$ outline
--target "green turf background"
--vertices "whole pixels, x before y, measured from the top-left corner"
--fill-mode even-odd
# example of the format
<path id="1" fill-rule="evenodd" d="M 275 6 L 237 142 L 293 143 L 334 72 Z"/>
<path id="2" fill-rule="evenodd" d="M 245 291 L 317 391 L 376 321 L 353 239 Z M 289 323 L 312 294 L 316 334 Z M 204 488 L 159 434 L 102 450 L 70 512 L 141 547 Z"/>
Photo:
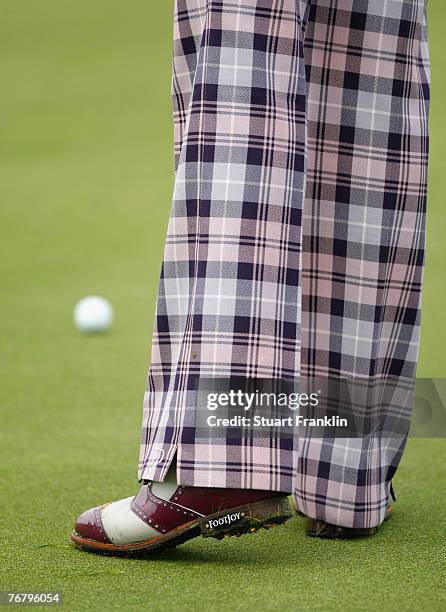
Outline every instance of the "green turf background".
<path id="1" fill-rule="evenodd" d="M 1 540 L 0 589 L 63 590 L 66 609 L 185 610 L 398 610 L 445 609 L 445 477 L 446 446 L 444 440 L 412 440 L 395 481 L 401 497 L 394 517 L 377 536 L 367 541 L 327 542 L 304 538 L 301 519 L 295 518 L 283 527 L 248 538 L 220 543 L 201 539 L 148 560 L 102 558 L 77 551 L 66 541 L 76 515 L 88 506 L 135 493 L 139 429 L 157 283 L 172 186 L 170 95 L 171 1 L 165 0 L 0 0 L 0 70 L 2 87 L 0 121 L 1 283 Z M 419 375 L 446 377 L 444 300 L 446 296 L 444 182 L 445 169 L 446 3 L 442 0 L 429 0 L 433 66 L 432 145 L 430 176 L 428 247 Z M 72 308 L 79 298 L 92 292 L 110 298 L 118 314 L 114 331 L 102 337 L 84 337 L 72 327 Z"/>

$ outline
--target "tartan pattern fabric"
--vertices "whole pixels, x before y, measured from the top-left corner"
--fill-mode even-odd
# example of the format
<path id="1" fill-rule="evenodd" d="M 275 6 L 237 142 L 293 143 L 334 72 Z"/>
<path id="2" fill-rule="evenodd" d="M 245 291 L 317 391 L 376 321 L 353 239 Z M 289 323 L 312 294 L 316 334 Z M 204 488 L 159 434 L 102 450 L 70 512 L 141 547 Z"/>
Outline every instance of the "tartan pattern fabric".
<path id="1" fill-rule="evenodd" d="M 179 481 L 183 485 L 265 489 L 294 492 L 298 506 L 306 515 L 340 525 L 362 528 L 377 525 L 383 520 L 391 480 L 405 443 L 389 439 L 296 439 L 293 447 L 277 438 L 214 441 L 211 445 L 197 442 L 194 432 L 195 387 L 198 377 L 294 379 L 299 376 L 358 377 L 384 382 L 390 377 L 413 380 L 417 361 L 424 248 L 428 131 L 429 65 L 424 0 L 176 0 L 173 75 L 176 178 L 161 275 L 150 366 L 144 403 L 139 478 L 162 481 L 176 452 Z"/>
<path id="2" fill-rule="evenodd" d="M 427 166 L 428 62 L 424 0 L 373 1 L 342 0 L 312 2 L 305 41 L 305 56 L 308 78 L 307 138 L 308 168 L 302 227 L 302 375 L 363 377 L 384 389 L 390 380 L 398 379 L 401 388 L 415 376 L 417 358 L 423 259 Z M 363 528 L 376 526 L 383 521 L 389 496 L 389 485 L 404 449 L 404 440 L 368 436 L 362 439 L 300 440 L 294 493 L 301 512 L 336 525 Z"/>

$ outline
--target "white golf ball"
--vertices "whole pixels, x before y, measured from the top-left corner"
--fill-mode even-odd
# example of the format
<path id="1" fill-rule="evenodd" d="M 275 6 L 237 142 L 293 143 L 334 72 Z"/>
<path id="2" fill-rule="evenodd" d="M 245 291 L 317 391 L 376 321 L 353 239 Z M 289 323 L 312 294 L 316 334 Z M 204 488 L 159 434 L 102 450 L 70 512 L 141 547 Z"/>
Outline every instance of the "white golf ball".
<path id="1" fill-rule="evenodd" d="M 78 329 L 87 333 L 105 331 L 111 327 L 113 320 L 113 309 L 110 303 L 104 298 L 97 296 L 88 296 L 79 301 L 74 310 L 74 321 Z"/>

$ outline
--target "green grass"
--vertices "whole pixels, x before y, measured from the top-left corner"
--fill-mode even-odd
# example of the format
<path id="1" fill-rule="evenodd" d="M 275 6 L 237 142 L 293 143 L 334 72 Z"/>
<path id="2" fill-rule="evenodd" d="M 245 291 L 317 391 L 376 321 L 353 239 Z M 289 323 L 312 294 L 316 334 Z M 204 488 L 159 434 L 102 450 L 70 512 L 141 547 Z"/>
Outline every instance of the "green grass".
<path id="1" fill-rule="evenodd" d="M 201 539 L 147 560 L 103 558 L 74 550 L 67 538 L 77 514 L 89 506 L 136 492 L 136 467 L 143 387 L 145 380 L 157 283 L 172 186 L 170 95 L 171 2 L 97 0 L 20 2 L 5 0 L 1 4 L 0 61 L 2 78 L 0 175 L 1 221 L 1 382 L 2 428 L 0 467 L 2 493 L 0 589 L 63 590 L 66 609 L 185 610 L 392 610 L 445 609 L 445 440 L 411 440 L 395 483 L 401 498 L 393 518 L 374 539 L 351 542 L 326 542 L 304 538 L 302 519 L 295 518 L 281 528 L 220 543 Z M 430 0 L 432 49 L 434 72 L 428 246 L 420 376 L 446 376 L 444 305 L 445 296 L 444 251 L 445 222 L 443 184 L 446 132 L 442 101 L 446 98 L 444 21 L 446 8 L 442 0 Z M 84 337 L 74 330 L 70 317 L 76 300 L 93 292 L 110 298 L 118 314 L 114 331 L 102 337 Z"/>

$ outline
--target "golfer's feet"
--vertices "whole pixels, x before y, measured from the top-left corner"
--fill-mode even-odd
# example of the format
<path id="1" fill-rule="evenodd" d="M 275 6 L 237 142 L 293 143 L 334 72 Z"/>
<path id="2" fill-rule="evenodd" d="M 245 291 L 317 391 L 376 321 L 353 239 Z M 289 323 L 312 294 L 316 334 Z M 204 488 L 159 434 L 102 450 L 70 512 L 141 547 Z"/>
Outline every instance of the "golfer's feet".
<path id="1" fill-rule="evenodd" d="M 321 520 L 307 518 L 306 535 L 326 539 L 348 539 L 364 537 L 374 535 L 379 530 L 379 526 L 368 528 L 351 528 L 334 525 Z M 392 506 L 389 504 L 386 510 L 386 514 L 384 520 L 390 518 L 392 511 Z"/>
<path id="2" fill-rule="evenodd" d="M 211 488 L 184 487 L 168 481 L 163 483 L 152 483 L 144 484 L 137 495 L 88 510 L 78 518 L 71 539 L 78 547 L 102 553 L 128 553 L 146 550 L 172 547 L 201 535 L 221 539 L 226 536 L 237 536 L 281 524 L 291 517 L 291 513 L 286 495 L 267 491 Z"/>

